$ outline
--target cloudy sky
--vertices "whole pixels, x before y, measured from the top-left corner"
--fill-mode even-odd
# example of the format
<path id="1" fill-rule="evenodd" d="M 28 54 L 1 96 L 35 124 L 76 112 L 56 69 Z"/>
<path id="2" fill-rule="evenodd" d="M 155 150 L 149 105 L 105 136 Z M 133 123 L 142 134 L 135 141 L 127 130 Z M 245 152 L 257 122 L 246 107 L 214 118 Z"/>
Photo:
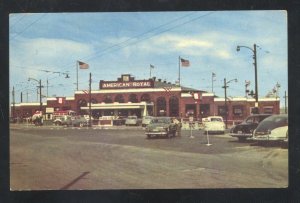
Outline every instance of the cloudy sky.
<path id="1" fill-rule="evenodd" d="M 217 74 L 213 83 L 213 90 L 219 97 L 224 97 L 224 91 L 223 87 L 224 77 L 227 81 L 237 78 L 238 82 L 229 83 L 228 96 L 245 96 L 245 80 L 251 81 L 249 88 L 255 90 L 255 82 L 253 60 L 253 53 L 249 48 L 253 49 L 253 45 L 257 43 L 258 87 L 259 97 L 263 97 L 278 84 L 280 84 L 279 94 L 282 106 L 284 102 L 284 91 L 287 91 L 288 70 L 287 59 L 287 13 L 283 11 L 197 11 L 193 12 L 165 12 L 65 13 L 19 13 L 10 15 L 9 33 L 10 92 L 15 88 L 15 102 L 20 102 L 20 93 L 23 92 L 23 102 L 32 102 L 37 101 L 36 87 L 38 83 L 33 80 L 28 81 L 28 77 L 43 81 L 43 95 L 47 95 L 47 79 L 48 81 L 48 96 L 73 96 L 76 89 L 76 61 L 79 60 L 89 64 L 90 68 L 86 70 L 79 70 L 79 90 L 88 90 L 89 73 L 92 73 L 92 90 L 99 89 L 99 80 L 116 80 L 121 74 L 130 73 L 137 79 L 148 79 L 150 75 L 150 64 L 154 65 L 151 75 L 173 83 L 178 79 L 179 57 L 189 60 L 191 65 L 187 68 L 181 67 L 181 85 L 211 92 L 212 88 L 212 73 Z M 236 50 L 237 45 L 247 46 L 238 52 Z M 71 78 L 65 78 L 67 73 Z"/>

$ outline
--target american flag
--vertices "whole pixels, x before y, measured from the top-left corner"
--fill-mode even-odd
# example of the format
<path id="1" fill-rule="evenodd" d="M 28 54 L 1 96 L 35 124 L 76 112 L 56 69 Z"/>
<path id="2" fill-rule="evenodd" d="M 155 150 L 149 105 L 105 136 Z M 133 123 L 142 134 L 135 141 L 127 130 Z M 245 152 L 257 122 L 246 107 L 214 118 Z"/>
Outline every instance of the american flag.
<path id="1" fill-rule="evenodd" d="M 181 61 L 181 66 L 184 67 L 189 67 L 190 65 L 190 64 L 189 60 L 187 60 L 182 58 L 180 59 Z"/>
<path id="2" fill-rule="evenodd" d="M 90 66 L 86 63 L 79 61 L 78 60 L 79 68 L 82 69 L 88 69 L 89 67 Z"/>

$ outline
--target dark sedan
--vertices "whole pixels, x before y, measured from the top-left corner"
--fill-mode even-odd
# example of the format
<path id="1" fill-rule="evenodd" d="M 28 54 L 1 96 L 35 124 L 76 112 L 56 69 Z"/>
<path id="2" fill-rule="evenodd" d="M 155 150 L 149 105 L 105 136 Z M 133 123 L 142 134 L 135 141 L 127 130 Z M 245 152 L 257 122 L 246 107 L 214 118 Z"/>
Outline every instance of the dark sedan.
<path id="1" fill-rule="evenodd" d="M 230 135 L 233 137 L 237 137 L 239 141 L 244 141 L 248 138 L 250 138 L 253 136 L 253 132 L 261 121 L 270 116 L 272 115 L 270 114 L 256 114 L 249 116 L 241 123 L 233 127 L 230 131 Z"/>
<path id="2" fill-rule="evenodd" d="M 177 127 L 175 123 L 173 123 L 171 118 L 169 117 L 155 117 L 157 118 L 153 118 L 146 128 L 145 131 L 146 136 L 147 134 L 147 138 L 149 138 L 152 136 L 164 136 L 168 137 L 175 136 L 176 134 Z"/>

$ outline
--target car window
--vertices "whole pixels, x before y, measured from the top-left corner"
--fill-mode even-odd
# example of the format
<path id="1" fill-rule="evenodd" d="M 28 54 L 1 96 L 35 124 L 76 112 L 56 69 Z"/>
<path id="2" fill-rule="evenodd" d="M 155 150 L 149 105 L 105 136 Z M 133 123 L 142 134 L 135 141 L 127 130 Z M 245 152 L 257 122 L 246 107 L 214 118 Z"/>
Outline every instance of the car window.
<path id="1" fill-rule="evenodd" d="M 212 121 L 222 122 L 222 119 L 220 118 L 211 118 L 211 122 Z"/>
<path id="2" fill-rule="evenodd" d="M 254 122 L 253 117 L 250 117 L 246 119 L 246 123 L 253 123 Z"/>

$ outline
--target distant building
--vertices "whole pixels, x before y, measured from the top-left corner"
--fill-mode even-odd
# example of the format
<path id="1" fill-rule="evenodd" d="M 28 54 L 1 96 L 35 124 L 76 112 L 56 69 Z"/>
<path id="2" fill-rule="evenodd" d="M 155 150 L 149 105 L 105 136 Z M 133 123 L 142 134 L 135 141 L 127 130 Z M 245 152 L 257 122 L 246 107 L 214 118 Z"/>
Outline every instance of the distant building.
<path id="1" fill-rule="evenodd" d="M 126 117 L 130 115 L 134 115 L 141 117 L 148 115 L 157 116 L 166 116 L 187 118 L 192 115 L 196 119 L 200 119 L 212 115 L 216 115 L 225 116 L 225 99 L 217 97 L 214 94 L 192 88 L 180 86 L 154 77 L 146 80 L 137 80 L 129 74 L 124 74 L 115 81 L 110 81 L 100 80 L 99 85 L 99 90 L 91 90 L 91 104 L 92 116 L 96 119 L 103 116 L 107 116 Z M 87 114 L 89 110 L 89 99 L 90 97 L 88 89 L 74 92 L 74 97 L 57 97 L 47 98 L 47 102 L 43 104 L 43 113 L 47 114 L 47 118 L 51 120 L 51 114 L 55 111 L 68 110 L 72 110 L 80 114 Z M 228 97 L 227 102 L 228 113 L 227 120 L 241 120 L 250 115 L 255 104 L 255 100 L 244 97 Z M 25 117 L 32 116 L 35 111 L 39 110 L 39 103 L 21 103 L 12 105 L 12 116 L 17 117 Z M 276 114 L 280 113 L 279 106 L 279 98 L 259 98 L 259 112 Z"/>

